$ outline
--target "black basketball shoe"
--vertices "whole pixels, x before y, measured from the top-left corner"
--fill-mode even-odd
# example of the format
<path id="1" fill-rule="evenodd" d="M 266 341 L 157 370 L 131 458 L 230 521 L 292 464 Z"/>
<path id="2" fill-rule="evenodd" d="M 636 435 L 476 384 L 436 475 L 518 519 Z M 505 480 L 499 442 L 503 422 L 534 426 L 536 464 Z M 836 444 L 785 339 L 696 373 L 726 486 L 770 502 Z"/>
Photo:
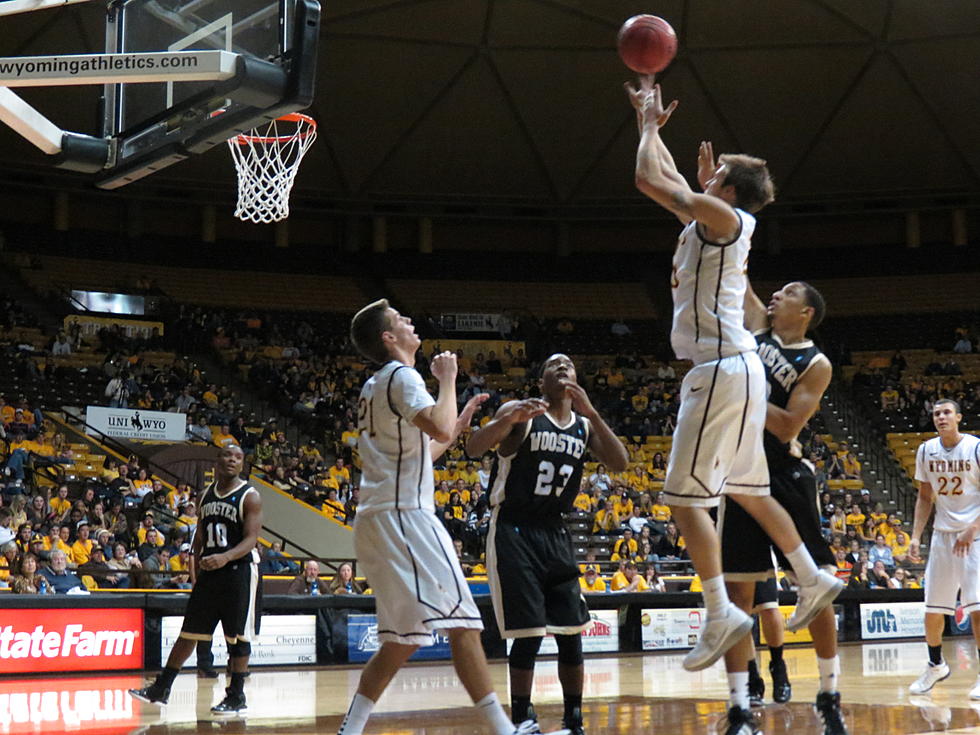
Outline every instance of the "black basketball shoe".
<path id="1" fill-rule="evenodd" d="M 581 709 L 577 707 L 575 707 L 571 716 L 563 719 L 563 728 L 568 731 L 569 735 L 585 735 L 583 719 Z"/>
<path id="2" fill-rule="evenodd" d="M 230 688 L 226 690 L 226 697 L 219 703 L 211 708 L 212 715 L 230 717 L 244 715 L 247 711 L 246 699 L 243 693 L 233 692 Z"/>
<path id="3" fill-rule="evenodd" d="M 733 705 L 728 711 L 727 719 L 729 724 L 725 731 L 725 735 L 761 735 L 761 731 L 758 728 L 754 717 L 750 711 Z"/>
<path id="4" fill-rule="evenodd" d="M 765 683 L 763 678 L 758 674 L 757 670 L 750 669 L 748 686 L 750 707 L 755 708 L 759 708 L 764 706 Z"/>
<path id="5" fill-rule="evenodd" d="M 170 689 L 155 682 L 141 689 L 129 689 L 128 691 L 131 696 L 141 701 L 152 704 L 164 705 L 168 703 Z"/>
<path id="6" fill-rule="evenodd" d="M 770 661 L 769 668 L 772 680 L 773 688 L 773 701 L 780 704 L 788 702 L 791 699 L 792 693 L 791 685 L 788 678 L 785 662 L 781 660 L 779 661 Z"/>
<path id="7" fill-rule="evenodd" d="M 820 692 L 817 696 L 814 707 L 816 712 L 822 721 L 824 727 L 823 731 L 824 735 L 848 735 L 848 731 L 844 722 L 840 706 L 840 693 Z"/>

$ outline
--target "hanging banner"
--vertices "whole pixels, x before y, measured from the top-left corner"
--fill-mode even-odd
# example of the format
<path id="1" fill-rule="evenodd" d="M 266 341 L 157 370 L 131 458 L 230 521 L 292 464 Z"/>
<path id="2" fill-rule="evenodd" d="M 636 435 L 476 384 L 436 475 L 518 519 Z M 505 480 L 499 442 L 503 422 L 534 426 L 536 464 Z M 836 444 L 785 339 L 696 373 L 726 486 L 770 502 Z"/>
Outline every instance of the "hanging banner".
<path id="1" fill-rule="evenodd" d="M 132 439 L 166 441 L 184 441 L 188 424 L 186 414 L 180 413 L 94 406 L 88 406 L 86 414 L 86 433 L 94 435 L 103 434 L 108 436 Z"/>
<path id="2" fill-rule="evenodd" d="M 445 331 L 472 332 L 499 332 L 500 314 L 478 313 L 450 313 L 440 315 L 440 324 Z"/>

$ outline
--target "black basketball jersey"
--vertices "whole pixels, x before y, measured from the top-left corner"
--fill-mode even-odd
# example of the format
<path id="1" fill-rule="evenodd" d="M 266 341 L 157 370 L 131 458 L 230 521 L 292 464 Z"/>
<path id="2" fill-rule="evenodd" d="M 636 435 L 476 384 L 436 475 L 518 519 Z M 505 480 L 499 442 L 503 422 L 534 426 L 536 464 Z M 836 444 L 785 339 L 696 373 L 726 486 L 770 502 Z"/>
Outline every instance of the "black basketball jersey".
<path id="1" fill-rule="evenodd" d="M 794 344 L 785 344 L 769 329 L 755 335 L 757 343 L 757 351 L 765 368 L 768 385 L 768 401 L 781 408 L 786 408 L 792 391 L 795 385 L 813 363 L 821 359 L 827 359 L 811 340 L 807 339 Z M 790 444 L 782 442 L 767 430 L 764 434 L 764 443 L 767 459 L 771 462 L 785 461 L 794 457 L 790 450 Z"/>
<path id="2" fill-rule="evenodd" d="M 215 482 L 205 490 L 200 506 L 200 518 L 196 532 L 202 534 L 203 542 L 201 556 L 223 553 L 238 545 L 244 537 L 244 506 L 245 496 L 251 492 L 257 492 L 249 483 L 244 482 L 236 490 L 224 496 L 218 494 Z"/>
<path id="3" fill-rule="evenodd" d="M 536 417 L 527 423 L 525 436 L 517 451 L 508 457 L 496 456 L 489 482 L 491 507 L 500 507 L 500 518 L 528 524 L 548 525 L 562 523 L 562 514 L 571 510 L 579 488 L 589 437 L 590 426 L 587 420 L 573 412 L 567 426 L 560 428 L 547 413 Z"/>

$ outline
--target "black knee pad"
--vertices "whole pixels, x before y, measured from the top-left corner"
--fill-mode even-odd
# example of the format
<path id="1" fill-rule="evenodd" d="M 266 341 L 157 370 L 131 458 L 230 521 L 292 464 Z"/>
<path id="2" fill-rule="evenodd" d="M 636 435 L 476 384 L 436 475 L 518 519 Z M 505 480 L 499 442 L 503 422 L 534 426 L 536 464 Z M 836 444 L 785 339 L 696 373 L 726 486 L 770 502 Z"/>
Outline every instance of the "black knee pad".
<path id="1" fill-rule="evenodd" d="M 228 646 L 228 653 L 231 658 L 237 658 L 250 656 L 251 650 L 251 642 L 239 640 L 239 641 Z"/>
<path id="2" fill-rule="evenodd" d="M 508 659 L 510 667 L 521 670 L 533 670 L 538 652 L 542 641 L 542 637 L 529 637 L 525 638 L 518 638 L 514 640 Z"/>
<path id="3" fill-rule="evenodd" d="M 582 643 L 582 639 L 580 634 L 573 634 L 571 635 L 555 635 L 555 639 L 558 650 L 557 660 L 561 664 L 572 666 L 582 665 L 584 661 Z"/>

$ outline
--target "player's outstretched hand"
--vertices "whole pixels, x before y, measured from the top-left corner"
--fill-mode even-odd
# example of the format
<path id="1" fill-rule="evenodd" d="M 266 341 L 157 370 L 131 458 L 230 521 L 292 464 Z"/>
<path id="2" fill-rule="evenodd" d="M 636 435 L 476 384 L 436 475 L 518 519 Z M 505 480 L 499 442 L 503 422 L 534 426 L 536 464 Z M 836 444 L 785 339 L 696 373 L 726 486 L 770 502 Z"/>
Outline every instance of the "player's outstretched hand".
<path id="1" fill-rule="evenodd" d="M 475 412 L 485 401 L 489 399 L 490 393 L 480 393 L 470 398 L 460 412 L 458 419 L 463 426 L 469 426 Z"/>
<path id="2" fill-rule="evenodd" d="M 651 74 L 638 76 L 639 83 L 637 87 L 628 82 L 624 83 L 624 88 L 632 105 L 642 120 L 651 116 L 655 118 L 658 127 L 663 127 L 668 121 L 673 112 L 679 104 L 678 100 L 674 100 L 665 108 L 663 107 L 662 96 L 660 85 L 654 83 L 655 76 Z"/>
<path id="3" fill-rule="evenodd" d="M 447 351 L 443 351 L 431 359 L 430 368 L 433 376 L 440 382 L 455 380 L 458 371 L 457 364 L 457 358 L 454 352 Z"/>
<path id="4" fill-rule="evenodd" d="M 976 529 L 971 526 L 959 534 L 954 544 L 953 551 L 954 555 L 963 557 L 967 556 L 970 548 L 977 533 Z"/>
<path id="5" fill-rule="evenodd" d="M 701 141 L 699 148 L 697 166 L 697 180 L 703 192 L 706 189 L 708 181 L 713 178 L 716 167 L 715 157 L 713 151 L 713 144 L 709 141 Z"/>
<path id="6" fill-rule="evenodd" d="M 567 397 L 571 397 L 573 409 L 578 413 L 589 418 L 597 413 L 587 394 L 583 387 L 574 381 L 568 379 L 564 379 L 559 382 L 565 387 Z"/>
<path id="7" fill-rule="evenodd" d="M 542 399 L 532 398 L 516 401 L 510 401 L 501 406 L 496 418 L 505 420 L 514 424 L 525 422 L 545 413 L 548 407 L 548 403 Z"/>

